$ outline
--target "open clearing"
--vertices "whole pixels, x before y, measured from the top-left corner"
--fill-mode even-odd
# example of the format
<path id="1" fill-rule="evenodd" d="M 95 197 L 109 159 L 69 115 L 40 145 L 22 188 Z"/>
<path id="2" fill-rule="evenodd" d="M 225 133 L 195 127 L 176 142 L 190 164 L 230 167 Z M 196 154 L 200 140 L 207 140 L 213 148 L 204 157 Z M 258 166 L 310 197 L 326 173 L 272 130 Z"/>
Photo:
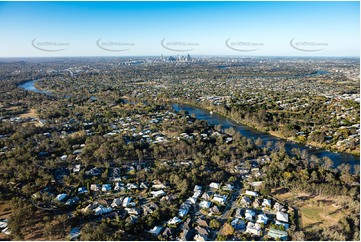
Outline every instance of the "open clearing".
<path id="1" fill-rule="evenodd" d="M 290 205 L 297 208 L 301 217 L 301 226 L 304 228 L 311 228 L 315 226 L 322 227 L 329 227 L 338 223 L 338 221 L 350 213 L 349 209 L 343 208 L 339 205 L 342 201 L 346 201 L 350 198 L 341 197 L 333 198 L 321 196 L 313 196 L 309 194 L 297 194 L 280 190 L 274 190 L 273 195 L 278 199 L 282 201 L 287 200 Z"/>
<path id="2" fill-rule="evenodd" d="M 39 118 L 37 114 L 36 115 L 36 111 L 35 109 L 32 109 L 28 110 L 28 111 L 24 113 L 19 115 L 19 117 L 24 118 L 29 118 L 27 117 L 33 118 L 37 118 L 37 119 Z"/>

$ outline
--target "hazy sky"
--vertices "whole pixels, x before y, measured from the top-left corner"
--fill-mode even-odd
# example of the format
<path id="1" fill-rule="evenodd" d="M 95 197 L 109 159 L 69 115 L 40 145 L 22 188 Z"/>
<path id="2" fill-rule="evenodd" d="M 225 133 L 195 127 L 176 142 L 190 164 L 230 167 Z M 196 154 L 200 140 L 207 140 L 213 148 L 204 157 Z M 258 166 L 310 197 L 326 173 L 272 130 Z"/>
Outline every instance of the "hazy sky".
<path id="1" fill-rule="evenodd" d="M 306 56 L 359 56 L 360 40 L 360 9 L 359 2 L 0 2 L 0 57 L 53 56 L 122 56 L 145 55 L 175 55 L 179 54 L 204 55 Z M 113 50 L 125 50 L 117 52 Z"/>

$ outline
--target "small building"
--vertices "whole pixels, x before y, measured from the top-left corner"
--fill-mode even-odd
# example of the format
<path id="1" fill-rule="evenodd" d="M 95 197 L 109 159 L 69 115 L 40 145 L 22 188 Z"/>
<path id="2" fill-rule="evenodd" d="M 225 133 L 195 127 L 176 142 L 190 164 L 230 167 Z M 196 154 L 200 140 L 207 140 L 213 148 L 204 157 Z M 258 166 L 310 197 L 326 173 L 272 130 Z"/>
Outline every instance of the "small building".
<path id="1" fill-rule="evenodd" d="M 112 202 L 111 207 L 114 207 L 112 208 L 116 207 L 120 207 L 122 204 L 122 200 L 123 202 L 122 198 L 115 198 Z"/>
<path id="2" fill-rule="evenodd" d="M 153 194 L 153 198 L 160 197 L 166 195 L 166 193 L 162 190 L 158 190 L 160 191 L 154 191 L 150 192 L 151 194 L 152 196 Z"/>
<path id="3" fill-rule="evenodd" d="M 289 229 L 289 224 L 287 223 L 281 222 L 276 220 L 275 223 L 277 225 L 282 225 L 286 230 Z"/>
<path id="4" fill-rule="evenodd" d="M 199 190 L 197 191 L 195 191 L 192 197 L 194 198 L 198 198 L 201 194 L 201 191 Z"/>
<path id="5" fill-rule="evenodd" d="M 272 206 L 272 202 L 271 199 L 263 199 L 262 206 L 265 207 L 271 207 Z"/>
<path id="6" fill-rule="evenodd" d="M 193 197 L 189 197 L 186 201 L 187 201 L 192 204 L 196 204 L 197 199 Z"/>
<path id="7" fill-rule="evenodd" d="M 181 222 L 182 220 L 177 217 L 174 217 L 167 222 L 167 223 L 171 225 L 177 224 Z"/>
<path id="8" fill-rule="evenodd" d="M 201 197 L 202 199 L 206 200 L 210 200 L 213 195 L 214 194 L 210 191 L 206 192 L 205 191 Z"/>
<path id="9" fill-rule="evenodd" d="M 243 217 L 241 211 L 242 213 L 242 209 L 240 208 L 236 208 L 234 216 L 236 218 L 242 218 Z"/>
<path id="10" fill-rule="evenodd" d="M 203 209 L 207 209 L 210 208 L 211 204 L 212 203 L 208 201 L 204 201 L 204 200 L 200 202 L 199 207 Z"/>
<path id="11" fill-rule="evenodd" d="M 90 189 L 92 191 L 100 191 L 101 189 L 101 185 L 97 184 L 91 184 Z"/>
<path id="12" fill-rule="evenodd" d="M 59 194 L 56 196 L 56 200 L 60 202 L 61 202 L 65 201 L 68 196 L 68 194 L 62 193 L 60 194 Z"/>
<path id="13" fill-rule="evenodd" d="M 109 213 L 113 210 L 112 209 L 111 207 L 104 207 L 101 205 L 98 206 L 98 207 L 93 210 L 95 215 L 100 215 L 104 214 Z"/>
<path id="14" fill-rule="evenodd" d="M 102 190 L 103 192 L 107 192 L 112 190 L 111 184 L 103 184 L 102 186 Z"/>
<path id="15" fill-rule="evenodd" d="M 194 240 L 197 241 L 207 241 L 208 240 L 207 236 L 199 234 L 197 234 L 194 236 Z"/>
<path id="16" fill-rule="evenodd" d="M 164 228 L 161 226 L 155 226 L 154 228 L 148 231 L 148 232 L 154 236 L 158 236 L 162 230 Z"/>
<path id="17" fill-rule="evenodd" d="M 209 231 L 208 227 L 202 227 L 198 226 L 195 228 L 195 232 L 196 230 L 198 234 L 203 235 L 207 237 L 210 235 L 210 231 Z"/>
<path id="18" fill-rule="evenodd" d="M 251 234 L 254 235 L 260 236 L 261 234 L 261 226 L 257 223 L 248 222 L 246 229 L 246 232 Z"/>
<path id="19" fill-rule="evenodd" d="M 284 206 L 277 202 L 274 204 L 274 205 L 273 209 L 278 212 L 279 211 L 281 211 L 284 207 Z"/>
<path id="20" fill-rule="evenodd" d="M 79 227 L 75 227 L 71 229 L 69 235 L 69 239 L 72 240 L 70 241 L 75 240 L 80 237 L 81 232 Z"/>
<path id="21" fill-rule="evenodd" d="M 179 217 L 183 217 L 187 215 L 189 211 L 188 209 L 179 209 L 178 214 Z"/>
<path id="22" fill-rule="evenodd" d="M 218 215 L 216 214 L 220 214 L 220 212 L 219 208 L 215 205 L 211 208 L 210 207 L 210 212 L 213 214 Z"/>
<path id="23" fill-rule="evenodd" d="M 244 196 L 243 198 L 242 196 L 241 202 L 240 200 L 241 205 L 247 206 L 247 207 L 251 205 L 252 202 L 250 198 L 246 196 Z"/>
<path id="24" fill-rule="evenodd" d="M 215 194 L 212 200 L 213 201 L 218 203 L 222 205 L 226 205 L 225 204 L 227 200 L 227 195 L 225 195 Z"/>
<path id="25" fill-rule="evenodd" d="M 128 207 L 132 199 L 133 198 L 127 197 L 123 200 L 123 205 L 122 203 L 123 207 Z"/>
<path id="26" fill-rule="evenodd" d="M 194 192 L 201 191 L 202 191 L 202 186 L 198 185 L 195 185 L 194 190 Z"/>
<path id="27" fill-rule="evenodd" d="M 246 225 L 245 221 L 241 220 L 243 219 L 236 218 L 235 219 L 231 221 L 231 225 L 237 230 L 244 231 L 246 229 Z"/>
<path id="28" fill-rule="evenodd" d="M 124 191 L 125 189 L 124 184 L 120 182 L 115 182 L 114 185 L 115 183 L 114 190 L 115 191 Z"/>
<path id="29" fill-rule="evenodd" d="M 265 214 L 259 214 L 257 217 L 257 223 L 260 223 L 267 224 L 269 219 Z"/>
<path id="30" fill-rule="evenodd" d="M 253 191 L 251 191 L 247 190 L 245 194 L 249 196 L 259 197 L 257 196 L 259 196 L 257 192 Z"/>
<path id="31" fill-rule="evenodd" d="M 245 219 L 251 221 L 253 221 L 253 217 L 256 215 L 255 211 L 248 209 L 247 209 L 245 213 Z"/>
<path id="32" fill-rule="evenodd" d="M 75 198 L 68 199 L 66 203 L 65 204 L 65 205 L 72 206 L 76 204 L 80 199 L 77 197 L 73 197 Z"/>
<path id="33" fill-rule="evenodd" d="M 278 211 L 276 215 L 276 219 L 279 221 L 287 223 L 289 222 L 288 215 L 289 214 L 279 211 Z"/>
<path id="34" fill-rule="evenodd" d="M 182 232 L 182 237 L 181 235 L 180 241 L 191 241 L 193 238 L 193 233 L 192 231 L 188 229 L 184 229 Z"/>
<path id="35" fill-rule="evenodd" d="M 276 229 L 270 228 L 269 233 L 268 231 L 268 236 L 274 239 L 287 240 L 288 238 L 288 233 L 285 231 L 278 230 Z"/>
<path id="36" fill-rule="evenodd" d="M 207 222 L 208 221 L 202 218 L 198 218 L 196 222 L 197 224 L 203 227 L 209 227 L 209 223 Z"/>
<path id="37" fill-rule="evenodd" d="M 78 194 L 81 194 L 88 193 L 88 190 L 84 187 L 79 187 L 78 190 Z"/>
<path id="38" fill-rule="evenodd" d="M 76 164 L 73 169 L 73 172 L 76 173 L 80 171 L 81 169 L 81 165 L 80 164 Z"/>
<path id="39" fill-rule="evenodd" d="M 211 182 L 209 186 L 214 189 L 220 189 L 220 183 L 218 183 L 212 182 L 212 184 Z"/>
<path id="40" fill-rule="evenodd" d="M 224 185 L 222 189 L 226 191 L 233 191 L 234 190 L 234 186 L 230 184 L 226 184 L 225 187 Z"/>

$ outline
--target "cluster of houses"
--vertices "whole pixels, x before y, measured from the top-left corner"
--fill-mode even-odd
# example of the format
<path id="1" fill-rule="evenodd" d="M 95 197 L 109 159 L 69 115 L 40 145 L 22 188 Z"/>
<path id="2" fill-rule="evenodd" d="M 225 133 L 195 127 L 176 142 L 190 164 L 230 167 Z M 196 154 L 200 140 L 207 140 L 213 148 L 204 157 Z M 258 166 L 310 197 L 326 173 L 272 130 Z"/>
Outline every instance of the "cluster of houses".
<path id="1" fill-rule="evenodd" d="M 211 240 L 216 232 L 210 228 L 210 218 L 220 216 L 222 210 L 225 206 L 228 198 L 235 188 L 230 184 L 226 184 L 222 187 L 220 183 L 213 182 L 209 184 L 208 189 L 204 189 L 201 185 L 195 185 L 193 191 L 193 195 L 186 199 L 180 206 L 178 212 L 178 216 L 171 218 L 163 224 L 158 225 L 147 232 L 156 237 L 160 236 L 165 239 L 170 240 L 176 239 L 185 241 L 192 240 L 202 241 Z"/>
<path id="2" fill-rule="evenodd" d="M 254 237 L 259 237 L 268 236 L 269 238 L 276 239 L 287 240 L 288 236 L 287 230 L 289 229 L 289 217 L 288 210 L 283 205 L 271 198 L 262 198 L 257 192 L 246 190 L 246 192 L 240 196 L 238 201 L 240 206 L 235 209 L 232 222 L 231 223 L 236 230 L 246 233 Z"/>

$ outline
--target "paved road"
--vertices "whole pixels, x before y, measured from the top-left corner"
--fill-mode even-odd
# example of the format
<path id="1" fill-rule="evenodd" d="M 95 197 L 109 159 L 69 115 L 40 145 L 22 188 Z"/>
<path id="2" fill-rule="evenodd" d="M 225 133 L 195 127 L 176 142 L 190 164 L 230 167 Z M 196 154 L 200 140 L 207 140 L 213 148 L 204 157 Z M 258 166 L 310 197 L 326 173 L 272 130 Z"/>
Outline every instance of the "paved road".
<path id="1" fill-rule="evenodd" d="M 232 212 L 235 207 L 236 209 L 237 201 L 237 197 L 240 195 L 241 191 L 241 185 L 237 183 L 235 183 L 235 190 L 228 201 L 226 206 L 222 214 L 218 219 L 221 223 L 222 226 L 228 219 L 231 214 L 230 213 L 231 210 Z M 213 234 L 213 238 L 210 240 L 215 240 L 218 234 L 220 234 L 220 230 L 217 231 L 217 232 Z"/>

